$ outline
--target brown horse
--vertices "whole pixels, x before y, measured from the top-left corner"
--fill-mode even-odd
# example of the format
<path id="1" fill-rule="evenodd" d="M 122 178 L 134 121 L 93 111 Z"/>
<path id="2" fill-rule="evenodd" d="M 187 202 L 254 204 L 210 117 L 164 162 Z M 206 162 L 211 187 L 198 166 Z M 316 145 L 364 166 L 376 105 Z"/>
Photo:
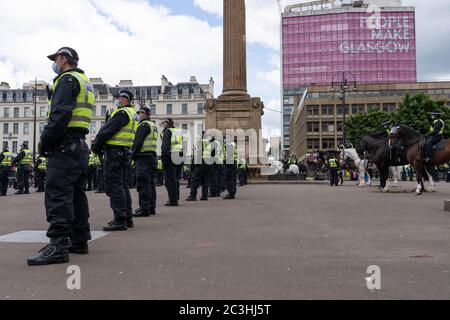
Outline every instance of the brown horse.
<path id="1" fill-rule="evenodd" d="M 421 195 L 425 188 L 424 189 L 423 178 L 425 172 L 430 179 L 430 183 L 434 192 L 434 183 L 431 175 L 432 169 L 435 166 L 444 164 L 450 162 L 450 140 L 445 140 L 445 144 L 443 150 L 433 152 L 433 156 L 431 162 L 424 163 L 423 150 L 424 138 L 418 133 L 406 125 L 401 124 L 397 126 L 394 126 L 391 130 L 391 136 L 395 143 L 397 140 L 402 141 L 406 149 L 406 156 L 408 161 L 413 167 L 416 173 L 418 185 L 417 184 L 416 194 Z"/>

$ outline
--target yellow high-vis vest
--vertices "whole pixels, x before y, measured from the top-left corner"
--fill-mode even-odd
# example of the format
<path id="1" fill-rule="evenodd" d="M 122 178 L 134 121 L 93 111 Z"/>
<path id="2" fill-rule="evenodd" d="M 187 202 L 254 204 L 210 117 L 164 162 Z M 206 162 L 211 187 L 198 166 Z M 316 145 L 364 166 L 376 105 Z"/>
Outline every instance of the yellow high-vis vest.
<path id="1" fill-rule="evenodd" d="M 0 164 L 0 166 L 11 166 L 13 158 L 13 154 L 7 151 L 5 152 L 3 152 L 4 157 Z"/>
<path id="2" fill-rule="evenodd" d="M 25 152 L 25 156 L 18 162 L 22 165 L 31 165 L 32 159 L 32 153 L 31 151 L 27 149 L 24 149 L 21 151 Z"/>
<path id="3" fill-rule="evenodd" d="M 149 120 L 143 120 L 140 125 L 144 124 L 145 123 L 149 125 L 150 127 L 150 132 L 147 136 L 141 148 L 140 153 L 152 152 L 156 153 L 157 149 L 157 144 L 158 134 L 156 125 L 151 121 Z"/>
<path id="4" fill-rule="evenodd" d="M 134 107 L 128 106 L 126 107 L 118 108 L 113 111 L 110 118 L 111 120 L 119 111 L 125 111 L 128 116 L 130 121 L 115 135 L 111 139 L 106 142 L 107 145 L 116 146 L 127 147 L 131 148 L 133 144 L 138 123 L 135 117 L 135 111 Z"/>

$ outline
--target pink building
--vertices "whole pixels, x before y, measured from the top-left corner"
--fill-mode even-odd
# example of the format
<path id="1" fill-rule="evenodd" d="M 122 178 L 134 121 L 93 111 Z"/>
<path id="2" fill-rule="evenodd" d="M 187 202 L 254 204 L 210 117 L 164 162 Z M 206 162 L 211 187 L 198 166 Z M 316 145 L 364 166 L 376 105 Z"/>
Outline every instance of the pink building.
<path id="1" fill-rule="evenodd" d="M 342 80 L 342 72 L 347 72 L 346 77 L 348 81 L 362 84 L 377 83 L 412 83 L 417 81 L 416 58 L 415 7 L 403 7 L 400 0 L 386 0 L 379 2 L 381 6 L 372 6 L 380 0 L 353 1 L 346 4 L 323 0 L 304 4 L 288 6 L 282 15 L 282 69 L 284 118 L 283 123 L 284 146 L 288 146 L 287 120 L 292 109 L 290 95 L 297 94 L 309 85 L 331 84 Z"/>

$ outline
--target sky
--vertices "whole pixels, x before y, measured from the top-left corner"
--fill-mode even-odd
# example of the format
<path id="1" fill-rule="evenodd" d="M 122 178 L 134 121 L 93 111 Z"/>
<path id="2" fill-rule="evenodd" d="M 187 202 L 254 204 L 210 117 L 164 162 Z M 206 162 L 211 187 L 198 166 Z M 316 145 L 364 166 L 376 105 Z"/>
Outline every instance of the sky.
<path id="1" fill-rule="evenodd" d="M 0 0 L 0 81 L 4 81 L 16 88 L 36 77 L 50 83 L 54 76 L 50 61 L 45 57 L 64 45 L 75 48 L 80 56 L 80 66 L 90 78 L 102 77 L 104 81 L 114 86 L 122 79 L 132 79 L 135 85 L 158 85 L 163 74 L 173 83 L 186 81 L 194 74 L 200 83 L 207 83 L 212 76 L 216 84 L 215 97 L 222 92 L 222 16 L 223 0 L 16 0 Z M 266 107 L 262 126 L 267 130 L 264 136 L 280 135 L 280 66 L 279 9 L 276 0 L 246 0 L 247 10 L 247 32 L 248 90 L 251 95 L 261 97 Z M 450 28 L 450 2 L 446 0 L 403 0 L 404 5 L 416 5 L 418 77 L 419 81 L 450 79 L 450 68 L 448 32 Z M 282 7 L 289 4 L 304 2 L 301 0 L 281 0 Z"/>

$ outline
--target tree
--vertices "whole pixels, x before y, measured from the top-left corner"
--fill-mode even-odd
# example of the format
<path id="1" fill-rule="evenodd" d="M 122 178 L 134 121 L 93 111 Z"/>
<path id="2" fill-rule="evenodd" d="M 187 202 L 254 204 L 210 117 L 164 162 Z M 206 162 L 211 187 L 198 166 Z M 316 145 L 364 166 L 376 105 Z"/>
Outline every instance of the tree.
<path id="1" fill-rule="evenodd" d="M 388 112 L 380 111 L 376 110 L 372 110 L 367 113 L 359 113 L 351 117 L 346 123 L 346 130 L 347 140 L 351 142 L 355 146 L 362 136 L 375 133 L 382 132 L 384 129 L 382 123 L 388 120 L 394 120 L 393 114 Z"/>

